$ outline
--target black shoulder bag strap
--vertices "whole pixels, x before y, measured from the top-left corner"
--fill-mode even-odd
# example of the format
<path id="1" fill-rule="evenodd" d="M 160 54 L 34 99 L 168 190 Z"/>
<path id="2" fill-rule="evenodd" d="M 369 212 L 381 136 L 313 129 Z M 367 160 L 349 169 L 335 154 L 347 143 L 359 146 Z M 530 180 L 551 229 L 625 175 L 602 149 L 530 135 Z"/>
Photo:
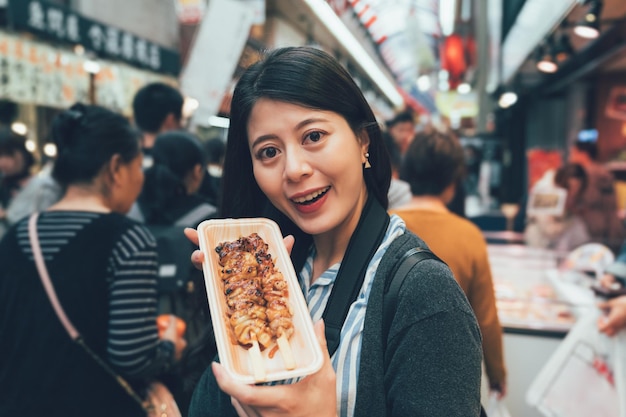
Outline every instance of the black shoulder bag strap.
<path id="1" fill-rule="evenodd" d="M 389 332 L 395 312 L 400 289 L 405 278 L 413 267 L 424 260 L 431 259 L 444 262 L 427 248 L 416 247 L 408 250 L 396 264 L 389 278 L 385 283 L 383 299 L 383 319 L 382 334 L 384 343 L 386 344 Z M 480 417 L 488 417 L 481 404 Z"/>
<path id="2" fill-rule="evenodd" d="M 341 264 L 325 309 L 322 316 L 325 324 L 325 333 L 329 354 L 333 355 L 339 345 L 341 329 L 346 318 L 350 307 L 357 298 L 363 283 L 368 265 L 383 239 L 390 220 L 389 216 L 386 211 L 373 196 L 369 196 L 358 224 L 354 233 L 351 238 Z"/>
<path id="3" fill-rule="evenodd" d="M 442 262 L 444 262 L 427 248 L 416 247 L 408 250 L 397 263 L 385 283 L 383 302 L 383 340 L 387 340 L 388 335 L 396 309 L 400 289 L 405 278 L 411 269 L 420 262 L 427 259 L 433 259 Z"/>

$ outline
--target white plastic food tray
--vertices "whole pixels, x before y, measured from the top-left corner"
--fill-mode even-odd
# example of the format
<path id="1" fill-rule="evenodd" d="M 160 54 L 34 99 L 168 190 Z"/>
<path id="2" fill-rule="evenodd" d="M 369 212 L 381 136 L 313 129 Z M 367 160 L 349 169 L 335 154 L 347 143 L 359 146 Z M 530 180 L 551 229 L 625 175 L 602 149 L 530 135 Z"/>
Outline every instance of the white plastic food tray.
<path id="1" fill-rule="evenodd" d="M 268 354 L 271 348 L 264 350 L 261 354 L 265 371 L 265 382 L 289 379 L 314 373 L 321 368 L 323 361 L 322 351 L 315 335 L 312 321 L 292 264 L 284 244 L 280 229 L 274 221 L 263 218 L 249 218 L 245 219 L 213 219 L 202 222 L 198 227 L 200 249 L 205 255 L 203 266 L 207 295 L 221 364 L 231 373 L 232 377 L 244 383 L 251 383 L 263 382 L 255 379 L 249 351 L 231 339 L 222 281 L 218 273 L 220 267 L 218 262 L 219 257 L 215 249 L 220 243 L 232 241 L 256 233 L 267 243 L 276 267 L 283 275 L 288 284 L 289 300 L 293 314 L 294 333 L 289 341 L 296 363 L 295 369 L 286 370 L 280 351 L 276 351 L 272 359 Z"/>

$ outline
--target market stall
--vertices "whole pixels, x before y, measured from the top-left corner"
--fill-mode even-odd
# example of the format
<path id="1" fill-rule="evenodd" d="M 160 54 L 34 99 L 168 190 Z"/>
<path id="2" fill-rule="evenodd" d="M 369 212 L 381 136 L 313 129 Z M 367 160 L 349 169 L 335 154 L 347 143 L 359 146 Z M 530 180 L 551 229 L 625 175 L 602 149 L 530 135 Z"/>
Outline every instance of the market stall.
<path id="1" fill-rule="evenodd" d="M 528 387 L 576 321 L 576 307 L 561 297 L 549 278 L 550 271 L 557 271 L 557 257 L 552 251 L 532 248 L 516 244 L 489 244 L 488 251 L 494 283 L 498 313 L 504 332 L 504 347 L 505 361 L 508 371 L 508 393 L 504 401 L 513 417 L 543 417 L 537 410 L 527 405 L 525 398 Z"/>

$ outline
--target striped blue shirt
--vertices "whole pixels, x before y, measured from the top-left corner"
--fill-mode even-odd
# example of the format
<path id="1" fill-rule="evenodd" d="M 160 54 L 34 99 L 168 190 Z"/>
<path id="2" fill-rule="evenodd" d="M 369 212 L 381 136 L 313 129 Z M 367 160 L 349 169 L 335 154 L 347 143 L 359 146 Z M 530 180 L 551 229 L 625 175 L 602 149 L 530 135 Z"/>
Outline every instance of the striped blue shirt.
<path id="1" fill-rule="evenodd" d="M 390 223 L 381 244 L 375 253 L 367 268 L 363 285 L 357 299 L 351 306 L 341 331 L 340 343 L 331 360 L 337 379 L 337 412 L 340 417 L 353 417 L 354 411 L 359 369 L 362 334 L 367 304 L 375 274 L 382 257 L 393 240 L 404 233 L 406 229 L 404 222 L 397 215 L 392 215 Z M 321 319 L 339 269 L 340 263 L 335 264 L 323 273 L 311 285 L 311 276 L 313 261 L 317 253 L 313 246 L 306 262 L 298 277 L 303 293 L 306 299 L 312 319 L 315 323 Z"/>

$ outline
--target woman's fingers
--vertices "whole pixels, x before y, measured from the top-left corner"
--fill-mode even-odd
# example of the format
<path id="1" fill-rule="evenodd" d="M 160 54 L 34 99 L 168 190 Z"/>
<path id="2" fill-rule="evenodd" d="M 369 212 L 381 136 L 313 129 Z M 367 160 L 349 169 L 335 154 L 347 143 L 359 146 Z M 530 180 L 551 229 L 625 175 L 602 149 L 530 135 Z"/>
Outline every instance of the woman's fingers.
<path id="1" fill-rule="evenodd" d="M 288 235 L 284 237 L 283 241 L 288 253 L 291 254 L 291 252 L 295 243 L 295 239 L 293 235 Z"/>
<path id="2" fill-rule="evenodd" d="M 279 386 L 271 387 L 248 385 L 235 381 L 220 363 L 212 362 L 212 370 L 215 376 L 217 382 L 222 391 L 229 395 L 239 402 L 240 405 L 244 403 L 251 405 L 257 405 L 258 399 L 265 398 L 267 399 L 268 395 Z M 266 390 L 270 388 L 270 392 L 264 393 L 262 391 Z M 268 400 L 267 404 L 271 404 L 274 400 Z"/>
<path id="3" fill-rule="evenodd" d="M 260 416 L 256 411 L 249 407 L 242 404 L 236 399 L 233 397 L 231 397 L 231 402 L 237 413 L 239 417 L 260 417 Z"/>
<path id="4" fill-rule="evenodd" d="M 195 245 L 197 246 L 199 245 L 199 241 L 198 234 L 197 230 L 192 228 L 185 228 L 184 231 L 185 236 Z"/>
<path id="5" fill-rule="evenodd" d="M 234 405 L 240 416 L 256 417 L 261 416 L 298 416 L 303 417 L 336 416 L 336 377 L 327 351 L 324 330 L 324 323 L 320 320 L 315 326 L 315 332 L 320 346 L 324 351 L 324 362 L 320 371 L 306 377 L 302 381 L 288 385 L 264 386 L 247 385 L 234 380 L 221 365 L 216 363 L 212 363 L 212 369 L 218 384 L 222 391 L 231 396 Z"/>
<path id="6" fill-rule="evenodd" d="M 200 250 L 196 250 L 192 252 L 191 257 L 191 261 L 194 266 L 195 267 L 200 270 L 202 270 L 202 265 L 204 261 L 204 254 Z"/>
<path id="7" fill-rule="evenodd" d="M 191 261 L 196 269 L 202 270 L 202 266 L 204 259 L 204 254 L 199 250 L 194 250 L 191 255 Z M 184 231 L 185 236 L 195 245 L 199 245 L 198 233 L 196 229 L 190 228 L 185 228 Z"/>

